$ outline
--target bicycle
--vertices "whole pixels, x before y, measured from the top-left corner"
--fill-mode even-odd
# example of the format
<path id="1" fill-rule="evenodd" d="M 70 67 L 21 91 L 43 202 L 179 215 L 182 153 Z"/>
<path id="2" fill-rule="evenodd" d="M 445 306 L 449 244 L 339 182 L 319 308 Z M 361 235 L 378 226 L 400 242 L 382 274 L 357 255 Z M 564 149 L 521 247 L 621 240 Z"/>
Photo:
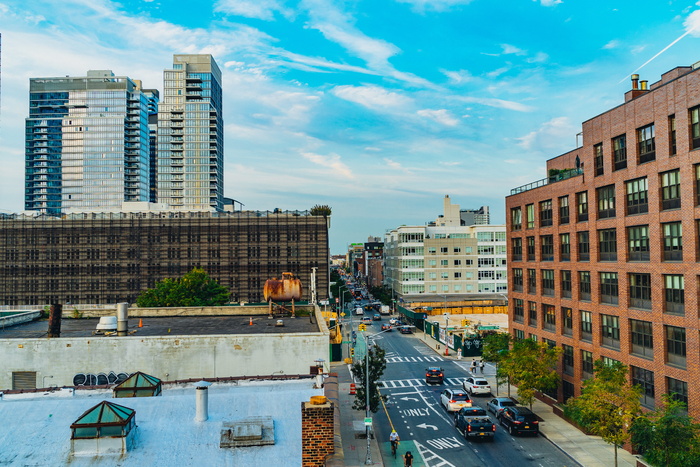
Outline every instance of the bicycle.
<path id="1" fill-rule="evenodd" d="M 391 440 L 391 448 L 393 457 L 396 458 L 397 452 L 397 448 L 399 443 L 398 440 Z"/>

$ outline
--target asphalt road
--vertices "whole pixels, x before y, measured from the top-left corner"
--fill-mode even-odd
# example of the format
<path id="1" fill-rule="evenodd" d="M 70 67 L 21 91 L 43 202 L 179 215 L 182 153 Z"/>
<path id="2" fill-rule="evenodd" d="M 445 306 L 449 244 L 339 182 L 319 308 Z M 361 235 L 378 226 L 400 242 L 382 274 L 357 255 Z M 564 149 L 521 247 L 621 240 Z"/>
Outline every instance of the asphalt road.
<path id="1" fill-rule="evenodd" d="M 382 392 L 390 397 L 385 410 L 380 410 L 374 417 L 374 428 L 379 444 L 388 442 L 391 426 L 387 413 L 402 441 L 413 441 L 425 460 L 427 467 L 510 466 L 524 465 L 561 467 L 579 465 L 542 436 L 512 436 L 489 414 L 497 427 L 494 440 L 467 440 L 454 428 L 453 415 L 447 413 L 440 403 L 440 393 L 446 388 L 461 388 L 461 383 L 469 374 L 469 361 L 459 362 L 444 359 L 413 335 L 404 335 L 395 331 L 379 334 L 372 340 L 386 350 L 387 367 L 379 384 Z M 426 385 L 425 380 L 425 369 L 429 366 L 444 367 L 445 381 L 444 385 Z M 474 405 L 485 409 L 489 396 L 473 396 Z M 374 322 L 373 326 L 368 326 L 368 335 L 379 332 L 381 322 Z M 394 459 L 384 458 L 385 466 L 398 465 Z M 398 454 L 404 454 L 401 445 Z"/>

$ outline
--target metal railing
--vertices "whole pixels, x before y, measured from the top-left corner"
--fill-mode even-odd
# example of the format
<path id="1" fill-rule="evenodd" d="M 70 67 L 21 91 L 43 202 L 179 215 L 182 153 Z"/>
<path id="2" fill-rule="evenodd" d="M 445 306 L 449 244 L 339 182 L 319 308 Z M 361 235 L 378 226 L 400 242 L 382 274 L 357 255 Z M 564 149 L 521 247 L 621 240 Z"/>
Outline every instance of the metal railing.
<path id="1" fill-rule="evenodd" d="M 547 178 L 543 179 L 512 189 L 511 190 L 510 194 L 513 195 L 524 192 L 550 184 L 568 179 L 583 174 L 583 168 L 575 168 L 560 172 Z"/>

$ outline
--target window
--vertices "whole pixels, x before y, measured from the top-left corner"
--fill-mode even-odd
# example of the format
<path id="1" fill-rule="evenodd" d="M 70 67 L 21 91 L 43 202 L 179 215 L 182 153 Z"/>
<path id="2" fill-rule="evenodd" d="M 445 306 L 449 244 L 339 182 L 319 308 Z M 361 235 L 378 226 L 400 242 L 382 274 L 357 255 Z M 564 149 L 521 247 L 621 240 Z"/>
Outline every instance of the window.
<path id="1" fill-rule="evenodd" d="M 571 398 L 575 396 L 575 388 L 574 384 L 568 381 L 564 380 L 562 380 L 562 392 L 563 400 L 565 403 Z"/>
<path id="2" fill-rule="evenodd" d="M 678 169 L 667 172 L 661 174 L 661 190 L 662 210 L 677 209 L 681 207 L 680 192 L 680 177 L 679 170 Z"/>
<path id="3" fill-rule="evenodd" d="M 642 406 L 652 409 L 654 408 L 655 395 L 654 390 L 654 372 L 639 367 L 631 366 L 631 379 L 632 385 L 638 386 L 642 389 L 640 398 L 640 402 Z"/>
<path id="4" fill-rule="evenodd" d="M 600 299 L 601 303 L 617 305 L 619 293 L 618 288 L 618 274 L 611 272 L 602 272 L 600 275 Z"/>
<path id="5" fill-rule="evenodd" d="M 601 314 L 601 345 L 618 350 L 620 349 L 620 338 L 619 317 L 611 315 Z"/>
<path id="6" fill-rule="evenodd" d="M 449 265 L 449 260 L 440 260 L 440 264 L 441 266 L 445 266 L 445 267 Z"/>
<path id="7" fill-rule="evenodd" d="M 571 308 L 566 307 L 562 307 L 561 311 L 562 315 L 563 335 L 568 336 L 573 336 L 573 313 Z"/>
<path id="8" fill-rule="evenodd" d="M 524 321 L 524 303 L 522 299 L 514 299 L 514 321 L 516 322 L 523 323 Z"/>
<path id="9" fill-rule="evenodd" d="M 560 240 L 560 261 L 565 262 L 570 260 L 571 245 L 570 242 L 570 236 L 569 232 L 564 234 L 560 234 L 559 238 Z"/>
<path id="10" fill-rule="evenodd" d="M 626 207 L 627 215 L 639 214 L 648 212 L 648 185 L 646 176 L 638 179 L 632 180 L 625 183 L 626 191 Z"/>
<path id="11" fill-rule="evenodd" d="M 559 224 L 568 224 L 570 220 L 569 219 L 569 196 L 558 197 L 559 203 Z"/>
<path id="12" fill-rule="evenodd" d="M 514 291 L 522 292 L 523 290 L 523 270 L 519 268 L 514 268 L 513 271 L 513 285 Z"/>
<path id="13" fill-rule="evenodd" d="M 554 244 L 553 235 L 544 235 L 540 237 L 541 245 L 541 261 L 554 261 Z"/>
<path id="14" fill-rule="evenodd" d="M 662 225 L 663 229 L 663 233 L 664 261 L 682 261 L 683 257 L 682 244 L 682 224 L 678 221 L 673 223 L 667 223 Z"/>
<path id="15" fill-rule="evenodd" d="M 588 311 L 583 311 L 583 309 L 580 313 L 580 329 L 581 335 L 580 339 L 587 342 L 592 342 L 592 313 Z"/>
<path id="16" fill-rule="evenodd" d="M 590 301 L 591 299 L 591 286 L 590 271 L 579 271 L 579 300 L 583 300 Z"/>
<path id="17" fill-rule="evenodd" d="M 539 203 L 540 211 L 540 226 L 542 227 L 551 226 L 553 222 L 552 201 L 551 199 L 549 200 L 542 201 Z"/>
<path id="18" fill-rule="evenodd" d="M 638 273 L 640 274 L 629 274 L 630 290 L 629 289 L 630 299 L 630 307 L 651 310 L 651 279 L 650 274 Z"/>
<path id="19" fill-rule="evenodd" d="M 691 144 L 691 149 L 696 149 L 700 147 L 700 106 L 689 109 L 689 113 Z"/>
<path id="20" fill-rule="evenodd" d="M 536 294 L 536 270 L 534 269 L 529 269 L 527 270 L 528 274 L 528 293 L 531 294 Z"/>
<path id="21" fill-rule="evenodd" d="M 688 405 L 688 393 L 687 382 L 668 377 L 667 378 L 668 392 L 674 399 L 682 402 L 686 404 L 686 408 Z"/>
<path id="22" fill-rule="evenodd" d="M 637 130 L 638 154 L 638 163 L 642 164 L 643 163 L 655 160 L 655 135 L 654 124 L 650 124 Z"/>
<path id="23" fill-rule="evenodd" d="M 587 379 L 593 377 L 593 370 L 594 366 L 593 361 L 593 356 L 592 352 L 581 350 L 582 364 L 582 373 L 583 379 Z"/>
<path id="24" fill-rule="evenodd" d="M 599 176 L 604 174 L 604 164 L 603 151 L 603 147 L 602 142 L 593 146 L 594 154 L 594 176 Z"/>
<path id="25" fill-rule="evenodd" d="M 563 351 L 562 356 L 563 354 L 563 373 L 569 375 L 573 376 L 574 372 L 574 347 L 564 344 L 562 344 Z"/>
<path id="26" fill-rule="evenodd" d="M 561 294 L 562 298 L 571 298 L 572 294 L 572 275 L 570 270 L 561 270 Z"/>
<path id="27" fill-rule="evenodd" d="M 516 231 L 522 229 L 522 211 L 520 207 L 511 209 L 511 230 Z"/>
<path id="28" fill-rule="evenodd" d="M 453 253 L 456 254 L 462 253 L 461 252 L 461 248 L 459 247 L 454 247 L 453 249 Z"/>
<path id="29" fill-rule="evenodd" d="M 556 332 L 556 314 L 555 307 L 552 305 L 543 304 L 543 313 L 544 329 L 552 332 Z"/>
<path id="30" fill-rule="evenodd" d="M 669 154 L 674 157 L 677 153 L 676 130 L 676 122 L 675 115 L 668 116 L 669 143 Z"/>
<path id="31" fill-rule="evenodd" d="M 597 189 L 598 213 L 598 219 L 611 218 L 616 216 L 615 208 L 615 185 L 610 185 L 603 187 Z"/>
<path id="32" fill-rule="evenodd" d="M 694 167 L 695 173 L 695 203 L 696 205 L 700 205 L 700 164 L 696 164 Z"/>
<path id="33" fill-rule="evenodd" d="M 519 329 L 515 329 L 514 332 L 514 340 L 516 341 L 520 341 L 525 339 L 525 335 L 524 331 Z"/>
<path id="34" fill-rule="evenodd" d="M 440 253 L 443 254 L 447 254 L 448 252 L 448 247 L 441 247 L 440 249 Z"/>
<path id="35" fill-rule="evenodd" d="M 650 257 L 650 251 L 648 231 L 648 226 L 644 225 L 645 226 L 636 226 L 627 228 L 629 262 L 630 261 L 649 261 Z"/>
<path id="36" fill-rule="evenodd" d="M 626 140 L 626 135 L 622 135 L 612 139 L 613 152 L 614 158 L 614 170 L 619 170 L 623 169 L 627 167 Z"/>
<path id="37" fill-rule="evenodd" d="M 527 261 L 535 261 L 535 238 L 534 236 L 532 237 L 527 237 L 526 242 L 527 240 Z"/>
<path id="38" fill-rule="evenodd" d="M 577 222 L 588 221 L 588 207 L 587 192 L 584 191 L 576 194 L 577 204 Z"/>
<path id="39" fill-rule="evenodd" d="M 684 279 L 683 275 L 664 275 L 664 293 L 665 299 L 664 310 L 666 313 L 684 315 Z"/>
<path id="40" fill-rule="evenodd" d="M 522 238 L 518 237 L 519 238 L 512 238 L 511 240 L 512 260 L 515 261 L 521 261 L 522 259 Z"/>
<path id="41" fill-rule="evenodd" d="M 666 360 L 668 364 L 679 367 L 684 368 L 686 367 L 686 332 L 684 328 L 669 325 L 665 326 L 666 342 Z"/>
<path id="42" fill-rule="evenodd" d="M 599 243 L 599 261 L 617 261 L 616 229 L 606 229 L 598 231 Z"/>
<path id="43" fill-rule="evenodd" d="M 652 323 L 647 321 L 635 320 L 631 319 L 630 321 L 631 351 L 634 355 L 649 359 L 653 359 L 653 338 Z"/>
<path id="44" fill-rule="evenodd" d="M 544 269 L 546 270 L 542 270 L 542 295 L 550 296 L 554 296 L 554 288 L 555 284 L 554 277 L 554 270 L 548 270 Z"/>
<path id="45" fill-rule="evenodd" d="M 537 327 L 537 302 L 530 301 L 529 304 L 529 325 L 535 327 Z"/>
<path id="46" fill-rule="evenodd" d="M 577 233 L 578 253 L 578 261 L 589 261 L 590 257 L 590 253 L 589 232 L 586 231 Z"/>
<path id="47" fill-rule="evenodd" d="M 534 208 L 534 204 L 528 204 L 530 205 L 526 205 L 526 228 L 528 229 L 532 229 L 535 227 Z"/>

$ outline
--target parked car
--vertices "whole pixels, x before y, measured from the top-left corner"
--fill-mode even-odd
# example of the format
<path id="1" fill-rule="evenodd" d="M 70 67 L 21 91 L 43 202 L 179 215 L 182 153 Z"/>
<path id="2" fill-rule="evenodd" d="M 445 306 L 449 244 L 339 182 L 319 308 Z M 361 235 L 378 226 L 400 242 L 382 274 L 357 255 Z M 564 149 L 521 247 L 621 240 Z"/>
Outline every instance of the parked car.
<path id="1" fill-rule="evenodd" d="M 391 332 L 392 330 L 392 326 L 389 324 L 382 324 L 381 326 L 381 330 L 384 331 Z"/>
<path id="2" fill-rule="evenodd" d="M 442 391 L 440 398 L 441 403 L 448 412 L 454 412 L 466 407 L 472 407 L 472 402 L 468 394 L 458 389 L 446 389 Z"/>
<path id="3" fill-rule="evenodd" d="M 430 367 L 426 369 L 426 384 L 443 384 L 444 376 L 444 372 L 442 368 L 436 367 Z"/>
<path id="4" fill-rule="evenodd" d="M 498 419 L 501 413 L 505 407 L 513 407 L 517 404 L 511 399 L 507 397 L 497 397 L 488 401 L 487 406 L 487 410 L 495 414 Z"/>
<path id="5" fill-rule="evenodd" d="M 363 316 L 362 321 L 361 319 L 362 324 L 365 324 L 372 325 L 372 320 L 371 318 L 367 316 Z"/>
<path id="6" fill-rule="evenodd" d="M 459 410 L 455 415 L 454 424 L 458 431 L 460 431 L 465 438 L 477 437 L 478 438 L 487 438 L 493 441 L 496 429 L 496 425 L 493 423 L 485 410 L 478 407 L 466 407 Z"/>
<path id="7" fill-rule="evenodd" d="M 411 334 L 412 332 L 411 328 L 408 326 L 401 326 L 400 328 L 400 332 L 403 334 Z"/>
<path id="8" fill-rule="evenodd" d="M 518 406 L 511 407 L 505 407 L 500 416 L 500 424 L 506 427 L 511 435 L 525 433 L 530 433 L 536 436 L 539 432 L 539 422 L 536 415 L 526 407 Z"/>
<path id="9" fill-rule="evenodd" d="M 463 383 L 463 387 L 470 395 L 481 394 L 487 394 L 487 395 L 491 393 L 491 388 L 487 380 L 482 378 L 468 377 Z"/>
<path id="10" fill-rule="evenodd" d="M 376 321 L 380 321 L 381 319 L 381 315 L 377 313 L 375 313 L 372 318 L 372 319 Z"/>

